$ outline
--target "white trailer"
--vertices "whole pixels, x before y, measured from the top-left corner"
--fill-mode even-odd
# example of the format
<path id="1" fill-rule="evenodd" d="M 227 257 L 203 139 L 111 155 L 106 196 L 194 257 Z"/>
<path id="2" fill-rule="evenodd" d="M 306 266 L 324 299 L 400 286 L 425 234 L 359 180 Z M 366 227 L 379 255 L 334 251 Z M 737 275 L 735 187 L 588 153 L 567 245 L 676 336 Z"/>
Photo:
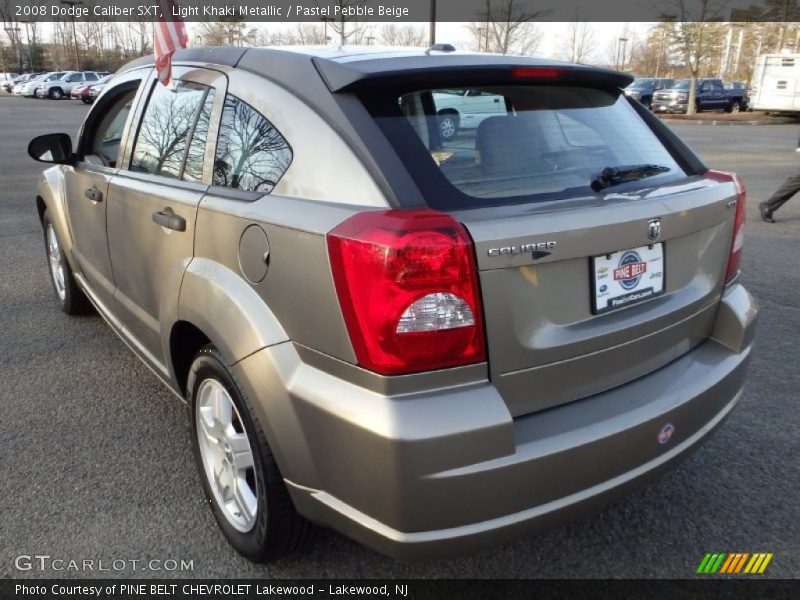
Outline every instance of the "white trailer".
<path id="1" fill-rule="evenodd" d="M 800 112 L 800 54 L 794 53 L 784 54 L 765 54 L 758 57 L 752 81 L 750 97 L 750 105 L 753 110 L 784 112 Z"/>

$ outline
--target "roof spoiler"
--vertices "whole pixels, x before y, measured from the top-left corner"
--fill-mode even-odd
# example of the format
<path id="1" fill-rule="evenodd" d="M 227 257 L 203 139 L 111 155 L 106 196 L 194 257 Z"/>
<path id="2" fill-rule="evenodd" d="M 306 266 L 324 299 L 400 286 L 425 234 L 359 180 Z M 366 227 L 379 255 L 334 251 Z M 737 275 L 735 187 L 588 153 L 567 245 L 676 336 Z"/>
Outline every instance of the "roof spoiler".
<path id="1" fill-rule="evenodd" d="M 573 84 L 604 89 L 620 89 L 630 84 L 634 79 L 631 75 L 611 70 L 567 63 L 548 62 L 518 57 L 475 55 L 450 55 L 440 56 L 429 55 L 384 59 L 340 62 L 319 58 L 313 58 L 314 64 L 331 92 L 351 91 L 377 86 L 403 86 L 409 84 L 426 87 L 456 87 L 519 84 L 527 81 L 543 83 L 544 77 L 525 77 L 525 72 L 534 73 L 538 70 L 551 74 L 546 80 L 563 84 Z"/>

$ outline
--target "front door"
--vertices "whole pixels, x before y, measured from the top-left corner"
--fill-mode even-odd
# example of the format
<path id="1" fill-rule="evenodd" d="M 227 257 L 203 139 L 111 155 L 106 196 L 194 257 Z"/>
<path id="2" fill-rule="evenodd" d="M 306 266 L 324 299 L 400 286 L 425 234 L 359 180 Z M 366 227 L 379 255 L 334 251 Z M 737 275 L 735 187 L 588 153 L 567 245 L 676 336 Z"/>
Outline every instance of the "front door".
<path id="1" fill-rule="evenodd" d="M 76 166 L 64 168 L 66 189 L 65 200 L 73 245 L 72 252 L 78 270 L 95 299 L 109 309 L 113 306 L 114 281 L 107 241 L 107 199 L 109 182 L 117 170 L 124 145 L 124 137 L 141 82 L 149 74 L 149 70 L 135 70 L 125 75 L 103 99 L 95 105 L 86 120 L 79 137 Z"/>
<path id="2" fill-rule="evenodd" d="M 165 357 L 167 349 L 162 347 L 161 318 L 166 312 L 177 308 L 179 287 L 184 272 L 193 255 L 195 219 L 198 205 L 207 190 L 212 171 L 206 151 L 213 153 L 213 145 L 226 89 L 226 77 L 217 71 L 176 67 L 173 73 L 173 81 L 168 88 L 153 78 L 147 85 L 147 100 L 137 118 L 139 125 L 128 144 L 124 165 L 110 182 L 108 216 L 109 246 L 116 284 L 115 301 L 117 315 L 133 341 L 152 365 L 167 374 Z"/>

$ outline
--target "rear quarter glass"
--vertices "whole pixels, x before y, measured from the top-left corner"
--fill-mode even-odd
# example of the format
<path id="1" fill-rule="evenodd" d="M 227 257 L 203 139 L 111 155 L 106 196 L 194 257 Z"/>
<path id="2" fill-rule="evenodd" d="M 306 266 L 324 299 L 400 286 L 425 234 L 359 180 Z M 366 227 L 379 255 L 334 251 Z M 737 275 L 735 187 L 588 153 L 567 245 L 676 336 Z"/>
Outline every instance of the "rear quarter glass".
<path id="1" fill-rule="evenodd" d="M 361 98 L 421 189 L 431 207 L 446 210 L 547 201 L 594 195 L 589 185 L 605 168 L 649 164 L 667 167 L 667 172 L 612 187 L 616 193 L 677 181 L 688 176 L 670 152 L 619 91 L 576 86 L 538 84 L 436 89 L 372 90 L 361 93 Z"/>

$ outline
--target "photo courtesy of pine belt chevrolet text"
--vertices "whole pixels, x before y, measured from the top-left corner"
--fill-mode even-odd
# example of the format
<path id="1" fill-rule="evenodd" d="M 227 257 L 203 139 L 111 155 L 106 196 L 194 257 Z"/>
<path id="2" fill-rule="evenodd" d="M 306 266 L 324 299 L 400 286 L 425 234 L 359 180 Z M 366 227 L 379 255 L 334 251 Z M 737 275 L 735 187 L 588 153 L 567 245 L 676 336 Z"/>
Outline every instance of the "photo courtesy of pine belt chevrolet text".
<path id="1" fill-rule="evenodd" d="M 227 47 L 177 51 L 169 86 L 159 83 L 152 57 L 132 61 L 109 79 L 89 110 L 74 144 L 66 132 L 32 139 L 28 154 L 48 165 L 31 200 L 39 214 L 55 302 L 69 316 L 95 310 L 165 385 L 186 402 L 199 478 L 216 521 L 233 548 L 255 562 L 273 561 L 307 546 L 317 526 L 331 527 L 393 558 L 414 559 L 471 553 L 593 511 L 653 479 L 697 449 L 733 410 L 742 394 L 758 314 L 753 298 L 738 280 L 745 214 L 745 189 L 737 175 L 711 169 L 640 102 L 622 93 L 633 77 L 602 68 L 521 57 L 456 52 L 440 44 L 425 51 L 338 47 L 278 49 Z"/>

